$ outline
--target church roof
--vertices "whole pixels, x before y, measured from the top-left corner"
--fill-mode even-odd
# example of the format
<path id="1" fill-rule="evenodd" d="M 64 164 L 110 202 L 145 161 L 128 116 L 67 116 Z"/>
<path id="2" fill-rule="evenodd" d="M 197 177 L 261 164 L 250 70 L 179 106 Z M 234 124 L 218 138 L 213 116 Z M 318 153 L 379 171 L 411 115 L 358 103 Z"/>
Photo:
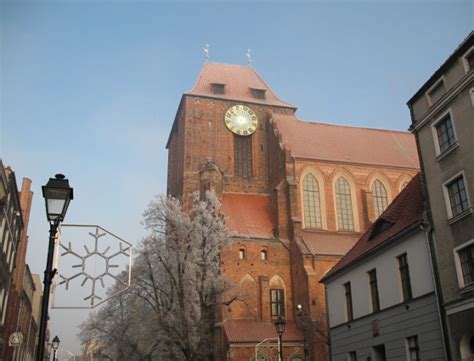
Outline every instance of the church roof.
<path id="1" fill-rule="evenodd" d="M 351 233 L 345 234 L 340 232 L 336 233 L 326 232 L 319 232 L 303 231 L 302 233 L 303 243 L 306 249 L 305 252 L 316 255 L 324 255 L 343 256 L 351 249 L 360 237 L 360 233 Z"/>
<path id="2" fill-rule="evenodd" d="M 273 230 L 275 226 L 272 215 L 271 205 L 269 196 L 265 195 L 234 193 L 224 193 L 222 197 L 222 211 L 227 217 L 227 227 L 239 236 L 247 237 L 268 238 L 273 238 L 274 234 Z"/>
<path id="3" fill-rule="evenodd" d="M 292 155 L 298 158 L 304 158 L 375 165 L 385 165 L 393 167 L 419 168 L 419 163 L 416 145 L 414 136 L 408 132 L 354 127 L 302 121 L 294 115 L 274 114 L 272 116 L 272 121 L 281 135 L 283 144 L 289 148 Z"/>
<path id="4" fill-rule="evenodd" d="M 321 281 L 323 282 L 335 274 L 363 258 L 383 245 L 396 240 L 401 235 L 423 219 L 424 208 L 423 205 L 423 198 L 421 189 L 420 174 L 418 173 L 394 200 L 389 206 L 360 239 L 338 263 L 325 275 Z M 388 227 L 380 227 L 386 225 Z"/>
<path id="5" fill-rule="evenodd" d="M 266 322 L 248 319 L 224 320 L 224 329 L 229 343 L 233 343 L 260 342 L 267 338 L 274 338 L 278 337 L 273 322 Z M 284 342 L 299 341 L 303 342 L 303 337 L 295 324 L 291 320 L 286 320 L 285 332 L 283 333 L 282 338 Z"/>
<path id="6" fill-rule="evenodd" d="M 184 95 L 192 95 L 209 97 L 227 100 L 236 100 L 245 102 L 285 107 L 296 109 L 296 107 L 279 99 L 253 67 L 249 66 L 238 65 L 207 62 L 203 66 L 196 82 L 192 90 Z M 252 89 L 256 89 L 265 90 L 265 99 L 256 99 L 252 93 Z M 224 84 L 224 94 L 214 94 L 212 86 L 214 84 Z"/>

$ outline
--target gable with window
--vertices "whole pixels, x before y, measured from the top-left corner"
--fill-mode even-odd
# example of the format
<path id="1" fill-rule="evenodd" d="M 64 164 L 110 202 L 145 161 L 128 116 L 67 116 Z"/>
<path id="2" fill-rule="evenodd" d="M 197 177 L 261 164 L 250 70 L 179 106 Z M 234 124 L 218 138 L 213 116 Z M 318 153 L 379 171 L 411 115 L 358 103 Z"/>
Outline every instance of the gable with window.
<path id="1" fill-rule="evenodd" d="M 217 83 L 211 83 L 211 86 L 214 94 L 220 94 L 220 95 L 224 94 L 224 92 L 225 84 Z"/>
<path id="2" fill-rule="evenodd" d="M 265 99 L 266 97 L 266 90 L 264 89 L 251 88 L 252 94 L 255 99 Z"/>
<path id="3" fill-rule="evenodd" d="M 319 185 L 317 180 L 315 176 L 311 174 L 307 174 L 303 179 L 303 202 L 304 224 L 305 228 L 322 228 L 321 212 L 320 191 Z"/>
<path id="4" fill-rule="evenodd" d="M 337 221 L 339 230 L 343 230 L 354 231 L 354 220 L 352 198 L 350 184 L 345 178 L 341 176 L 337 180 L 335 184 L 335 190 Z"/>

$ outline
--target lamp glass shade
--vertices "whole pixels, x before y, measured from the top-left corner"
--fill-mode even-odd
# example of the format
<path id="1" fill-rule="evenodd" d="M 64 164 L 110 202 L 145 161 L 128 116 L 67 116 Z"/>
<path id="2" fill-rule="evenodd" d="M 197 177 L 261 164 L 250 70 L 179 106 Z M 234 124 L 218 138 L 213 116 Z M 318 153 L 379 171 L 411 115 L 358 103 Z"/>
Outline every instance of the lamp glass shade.
<path id="1" fill-rule="evenodd" d="M 57 350 L 59 346 L 60 342 L 59 338 L 57 337 L 59 336 L 55 336 L 52 341 L 52 348 L 55 350 Z"/>
<path id="2" fill-rule="evenodd" d="M 67 179 L 61 174 L 57 174 L 55 178 L 51 178 L 46 185 L 42 187 L 43 189 L 43 195 L 45 199 L 47 217 L 49 221 L 62 221 L 65 216 L 71 199 L 73 199 L 73 189 L 69 187 L 69 183 Z"/>
<path id="3" fill-rule="evenodd" d="M 285 329 L 286 322 L 285 321 L 282 317 L 278 317 L 278 318 L 275 322 L 275 326 L 276 332 L 280 335 L 284 333 Z"/>

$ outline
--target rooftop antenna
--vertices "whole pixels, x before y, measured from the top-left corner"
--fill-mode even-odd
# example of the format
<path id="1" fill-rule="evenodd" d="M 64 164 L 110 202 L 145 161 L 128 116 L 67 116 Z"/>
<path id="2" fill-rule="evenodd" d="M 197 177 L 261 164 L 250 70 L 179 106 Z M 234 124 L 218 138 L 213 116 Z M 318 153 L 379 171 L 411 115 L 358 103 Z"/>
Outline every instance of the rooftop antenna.
<path id="1" fill-rule="evenodd" d="M 203 49 L 205 53 L 205 58 L 206 60 L 204 61 L 208 62 L 209 60 L 209 44 L 206 44 L 206 47 Z"/>
<path id="2" fill-rule="evenodd" d="M 249 49 L 251 48 L 247 49 L 247 51 L 246 55 L 248 59 L 248 64 L 250 67 L 252 62 L 251 55 L 251 49 Z"/>

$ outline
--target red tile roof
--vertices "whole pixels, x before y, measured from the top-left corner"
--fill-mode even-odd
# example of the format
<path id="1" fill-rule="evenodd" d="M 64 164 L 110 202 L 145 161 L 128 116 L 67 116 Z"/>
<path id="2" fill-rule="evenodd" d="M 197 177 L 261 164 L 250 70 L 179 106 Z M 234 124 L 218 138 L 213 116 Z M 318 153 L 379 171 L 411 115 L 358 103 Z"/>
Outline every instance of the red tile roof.
<path id="1" fill-rule="evenodd" d="M 240 343 L 253 342 L 255 343 L 260 342 L 267 338 L 273 338 L 278 337 L 273 322 L 266 322 L 255 320 L 245 319 L 231 320 L 224 320 L 224 329 L 229 343 Z M 291 321 L 287 320 L 285 330 L 282 337 L 284 342 L 294 342 L 303 341 L 303 337 L 295 324 Z"/>
<path id="2" fill-rule="evenodd" d="M 417 174 L 400 194 L 394 200 L 389 206 L 360 239 L 338 263 L 321 279 L 323 283 L 326 279 L 357 261 L 363 258 L 369 253 L 385 243 L 395 240 L 398 235 L 423 219 L 423 198 L 421 190 L 420 178 L 420 174 Z M 392 223 L 391 227 L 385 230 L 371 238 L 374 229 L 381 221 Z"/>
<path id="3" fill-rule="evenodd" d="M 249 66 L 236 65 L 207 62 L 203 66 L 196 82 L 194 86 L 190 92 L 186 93 L 188 95 L 193 95 L 211 97 L 221 99 L 234 100 L 285 107 L 296 109 L 296 107 L 279 99 L 262 78 L 255 69 Z M 266 90 L 265 95 L 265 99 L 257 99 L 253 97 L 251 88 Z M 224 94 L 214 94 L 212 88 L 212 83 L 225 84 Z"/>
<path id="4" fill-rule="evenodd" d="M 419 169 L 419 163 L 416 145 L 414 136 L 408 132 L 363 128 L 300 121 L 295 115 L 272 114 L 272 120 L 281 136 L 283 144 L 289 147 L 293 156 L 301 158 L 305 158 L 376 165 L 385 165 Z"/>
<path id="5" fill-rule="evenodd" d="M 303 231 L 302 234 L 303 242 L 307 249 L 307 252 L 311 254 L 322 255 L 337 255 L 342 256 L 346 254 L 349 250 L 356 243 L 360 236 L 359 233 L 348 234 L 324 232 L 313 232 Z"/>
<path id="6" fill-rule="evenodd" d="M 265 238 L 273 238 L 275 225 L 272 215 L 271 205 L 269 196 L 262 195 L 235 193 L 224 193 L 222 197 L 222 211 L 227 217 L 227 224 L 228 228 L 239 236 Z"/>

